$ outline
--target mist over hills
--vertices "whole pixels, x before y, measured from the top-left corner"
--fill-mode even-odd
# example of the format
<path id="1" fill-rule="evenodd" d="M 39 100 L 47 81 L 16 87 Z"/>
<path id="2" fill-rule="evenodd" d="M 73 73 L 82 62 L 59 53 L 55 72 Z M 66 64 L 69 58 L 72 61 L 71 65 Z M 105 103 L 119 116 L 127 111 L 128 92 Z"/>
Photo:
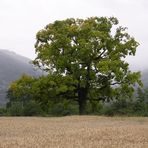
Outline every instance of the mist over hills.
<path id="1" fill-rule="evenodd" d="M 34 69 L 34 68 L 30 63 L 31 60 L 30 59 L 17 54 L 8 50 L 4 50 L 0 49 L 0 106 L 4 105 L 6 102 L 6 98 L 5 98 L 9 83 L 17 79 L 23 74 L 28 74 L 33 76 L 37 76 L 41 75 L 41 71 L 38 70 L 38 71 Z"/>

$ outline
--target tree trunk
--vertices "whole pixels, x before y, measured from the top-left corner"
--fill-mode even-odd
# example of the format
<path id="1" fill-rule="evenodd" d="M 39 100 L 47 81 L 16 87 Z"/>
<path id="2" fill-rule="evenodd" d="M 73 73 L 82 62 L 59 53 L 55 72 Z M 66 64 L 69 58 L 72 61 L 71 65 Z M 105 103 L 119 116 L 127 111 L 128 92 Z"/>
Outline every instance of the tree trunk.
<path id="1" fill-rule="evenodd" d="M 78 96 L 79 110 L 79 114 L 82 115 L 86 114 L 86 110 L 87 96 L 87 92 L 84 88 L 80 88 L 79 93 L 78 91 Z"/>
<path id="2" fill-rule="evenodd" d="M 86 83 L 85 87 L 81 87 L 80 84 L 80 78 L 77 80 L 79 80 L 78 89 L 78 96 L 79 110 L 79 114 L 82 115 L 86 114 L 86 108 L 88 97 L 89 84 L 90 76 L 90 62 L 87 67 L 87 72 L 86 77 L 85 81 L 86 79 Z"/>
<path id="3" fill-rule="evenodd" d="M 79 115 L 85 115 L 86 113 L 86 100 L 81 101 L 83 100 L 79 101 Z"/>

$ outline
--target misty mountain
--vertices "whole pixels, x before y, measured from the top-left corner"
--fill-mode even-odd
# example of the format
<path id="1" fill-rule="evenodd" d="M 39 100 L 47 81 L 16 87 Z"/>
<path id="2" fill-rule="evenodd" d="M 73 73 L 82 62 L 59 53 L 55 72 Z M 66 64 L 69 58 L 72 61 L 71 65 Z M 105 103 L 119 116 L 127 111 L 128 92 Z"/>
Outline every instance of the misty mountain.
<path id="1" fill-rule="evenodd" d="M 0 50 L 0 106 L 5 104 L 6 102 L 6 97 L 5 99 L 6 93 L 6 92 L 10 83 L 11 82 L 17 79 L 23 74 L 28 74 L 33 76 L 37 76 L 41 75 L 41 71 L 38 70 L 38 71 L 30 64 L 31 60 L 27 58 L 10 51 L 6 50 Z"/>

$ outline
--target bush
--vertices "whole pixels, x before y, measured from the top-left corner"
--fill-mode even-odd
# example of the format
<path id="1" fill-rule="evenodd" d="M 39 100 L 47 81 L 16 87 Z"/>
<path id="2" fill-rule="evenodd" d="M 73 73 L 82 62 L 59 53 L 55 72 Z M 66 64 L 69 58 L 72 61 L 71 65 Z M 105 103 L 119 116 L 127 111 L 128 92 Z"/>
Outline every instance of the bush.
<path id="1" fill-rule="evenodd" d="M 10 105 L 12 106 L 8 108 L 8 114 L 12 116 L 22 116 L 23 114 L 23 107 L 21 102 L 14 102 Z"/>
<path id="2" fill-rule="evenodd" d="M 117 115 L 121 116 L 125 115 L 123 116 L 148 116 L 148 103 L 140 102 L 141 101 L 136 101 L 130 100 L 132 101 L 127 100 L 129 101 L 123 100 L 119 100 L 115 102 L 113 102 L 110 104 L 104 105 L 102 109 L 101 108 L 101 113 L 102 115 L 113 116 Z"/>
<path id="3" fill-rule="evenodd" d="M 7 114 L 7 109 L 5 108 L 0 108 L 0 116 L 6 116 Z"/>
<path id="4" fill-rule="evenodd" d="M 35 116 L 42 115 L 40 116 L 44 115 L 44 114 L 43 110 L 42 110 L 40 105 L 34 101 L 30 101 L 24 105 L 23 104 L 22 102 L 11 102 L 11 106 L 10 104 L 8 108 L 7 106 L 6 113 L 6 115 L 15 116 Z"/>
<path id="5" fill-rule="evenodd" d="M 135 115 L 140 116 L 148 116 L 148 103 L 142 102 L 136 101 L 138 102 L 134 102 L 133 107 L 133 111 Z"/>
<path id="6" fill-rule="evenodd" d="M 54 104 L 50 105 L 49 110 L 49 114 L 55 116 L 64 116 L 69 115 L 78 114 L 78 105 L 76 103 L 66 100 L 63 101 L 58 103 L 52 103 Z"/>
<path id="7" fill-rule="evenodd" d="M 100 112 L 101 115 L 112 116 L 114 115 L 114 111 L 112 107 L 110 106 L 108 106 L 104 105 Z"/>
<path id="8" fill-rule="evenodd" d="M 44 115 L 44 113 L 41 107 L 38 103 L 34 101 L 31 101 L 29 102 L 24 106 L 23 113 L 24 116 L 39 116 L 42 115 L 40 116 Z"/>
<path id="9" fill-rule="evenodd" d="M 103 107 L 103 104 L 101 102 L 95 101 L 90 101 L 92 102 L 88 101 L 87 104 L 86 109 L 86 113 L 89 114 L 99 115 L 100 114 Z"/>

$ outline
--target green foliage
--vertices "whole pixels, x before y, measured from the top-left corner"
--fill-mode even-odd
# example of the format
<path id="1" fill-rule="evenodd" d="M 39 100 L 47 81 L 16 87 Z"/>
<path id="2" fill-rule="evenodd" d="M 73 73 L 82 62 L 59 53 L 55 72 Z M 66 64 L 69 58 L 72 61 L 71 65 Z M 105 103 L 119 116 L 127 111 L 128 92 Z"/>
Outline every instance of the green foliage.
<path id="1" fill-rule="evenodd" d="M 44 114 L 44 113 L 40 105 L 34 101 L 31 101 L 29 102 L 24 106 L 23 113 L 24 116 L 43 116 Z"/>
<path id="2" fill-rule="evenodd" d="M 135 99 L 131 100 L 121 99 L 123 100 L 120 100 L 116 101 L 111 103 L 113 104 L 104 105 L 101 111 L 100 112 L 101 114 L 109 116 L 117 116 L 115 115 L 120 116 L 148 116 L 148 103 L 141 102 L 138 100 L 136 101 Z"/>
<path id="3" fill-rule="evenodd" d="M 129 55 L 135 55 L 136 49 L 139 44 L 126 32 L 126 28 L 118 26 L 118 20 L 113 17 L 109 18 L 103 17 L 92 17 L 84 20 L 82 19 L 73 19 L 73 18 L 60 21 L 56 21 L 53 23 L 49 24 L 43 29 L 37 33 L 36 38 L 37 40 L 35 45 L 37 56 L 33 63 L 38 66 L 49 72 L 51 78 L 57 76 L 53 82 L 54 86 L 52 88 L 49 86 L 51 92 L 49 93 L 52 95 L 58 96 L 58 94 L 68 94 L 68 92 L 72 92 L 72 97 L 66 96 L 65 98 L 74 100 L 78 100 L 80 114 L 84 114 L 86 106 L 88 100 L 106 100 L 110 101 L 112 99 L 119 98 L 121 95 L 124 96 L 130 97 L 134 90 L 134 84 L 139 83 L 137 84 L 142 85 L 141 81 L 139 80 L 140 76 L 140 72 L 136 72 L 132 73 L 129 69 L 129 66 L 127 62 L 125 62 L 125 57 Z M 44 99 L 39 101 L 44 103 Z M 71 81 L 67 81 L 70 77 Z M 60 83 L 57 82 L 57 78 L 58 79 Z"/>
<path id="4" fill-rule="evenodd" d="M 22 102 L 11 102 L 11 106 L 6 108 L 5 111 L 6 109 L 6 113 L 3 115 L 18 116 L 43 116 L 45 115 L 42 109 L 41 110 L 41 106 L 37 103 L 33 101 L 30 101 L 24 105 L 23 104 Z"/>
<path id="5" fill-rule="evenodd" d="M 16 95 L 16 101 L 14 96 L 13 95 L 13 99 L 8 103 L 7 108 L 8 109 L 2 109 L 0 110 L 0 114 L 1 116 L 5 115 L 20 116 L 42 116 L 46 115 L 55 116 L 62 116 L 69 115 L 78 114 L 78 103 L 74 101 L 70 98 L 68 100 L 68 97 L 73 97 L 75 95 L 72 95 L 73 91 L 73 87 L 67 87 L 69 83 L 70 85 L 74 82 L 67 78 L 68 77 L 63 77 L 64 79 L 61 78 L 61 76 L 58 77 L 54 75 L 52 76 L 50 75 L 45 77 L 41 77 L 37 79 L 32 83 L 32 87 L 31 89 L 35 91 L 27 91 L 25 92 L 26 94 L 31 92 L 32 94 L 31 93 L 32 98 L 37 98 L 31 100 L 27 102 L 25 100 L 19 99 Z M 117 99 L 111 102 L 105 104 L 101 101 L 96 101 L 92 99 L 88 100 L 86 104 L 86 114 L 92 114 L 112 116 L 118 115 L 129 116 L 148 116 L 148 89 L 143 90 L 139 88 L 138 90 L 138 94 L 137 98 L 130 99 L 122 96 L 122 95 Z M 95 89 L 89 94 L 91 99 L 92 98 L 96 98 L 97 93 Z M 17 80 L 17 82 L 13 82 L 17 87 L 17 83 L 20 80 Z M 14 95 L 15 94 L 15 89 L 12 91 Z M 38 101 L 42 103 L 41 104 L 37 102 Z M 40 97 L 40 101 L 39 100 Z"/>
<path id="6" fill-rule="evenodd" d="M 34 100 L 35 95 L 33 95 L 37 93 L 37 91 L 33 89 L 34 87 L 34 85 L 37 80 L 38 79 L 27 75 L 21 75 L 23 76 L 19 79 L 15 81 L 10 84 L 7 97 L 8 97 L 9 101 L 7 104 L 7 107 L 9 111 L 10 115 L 17 116 L 26 115 L 24 116 L 41 115 L 42 111 L 40 105 L 35 102 Z"/>
<path id="7" fill-rule="evenodd" d="M 22 103 L 25 115 L 36 115 L 40 114 L 41 110 L 52 115 L 64 115 L 77 114 L 79 108 L 79 114 L 85 114 L 89 113 L 100 114 L 101 112 L 105 114 L 125 114 L 135 108 L 141 108 L 140 105 L 136 107 L 132 101 L 132 107 L 129 107 L 129 102 L 124 99 L 120 101 L 120 98 L 130 98 L 132 95 L 136 84 L 142 86 L 140 79 L 140 72 L 131 72 L 129 69 L 129 65 L 125 60 L 126 56 L 133 55 L 133 57 L 139 44 L 127 33 L 125 28 L 118 26 L 118 20 L 113 17 L 109 18 L 105 17 L 92 17 L 84 20 L 82 19 L 73 19 L 73 18 L 55 22 L 48 25 L 43 29 L 37 33 L 36 38 L 37 40 L 35 45 L 37 56 L 33 63 L 47 72 L 48 72 L 48 75 L 35 78 L 30 76 L 24 75 L 18 80 L 11 84 L 8 91 L 8 97 L 9 99 L 8 108 L 11 108 L 15 115 L 15 110 L 21 113 L 21 106 L 12 106 L 13 102 L 18 102 Z M 114 103 L 109 106 L 103 106 L 103 102 L 107 102 L 106 101 Z"/>
<path id="8" fill-rule="evenodd" d="M 8 114 L 11 116 L 22 116 L 23 114 L 23 109 L 22 102 L 14 102 L 12 103 L 10 108 L 8 108 Z"/>
<path id="9" fill-rule="evenodd" d="M 33 97 L 34 97 L 36 101 L 40 102 L 40 104 L 45 108 L 49 101 L 58 102 L 66 98 L 68 99 L 69 98 L 74 97 L 75 94 L 73 90 L 74 90 L 73 84 L 75 83 L 71 77 L 64 77 L 60 75 L 48 75 L 46 76 L 40 77 L 33 85 L 32 89 L 34 93 L 33 92 Z"/>
<path id="10" fill-rule="evenodd" d="M 8 114 L 7 109 L 5 108 L 0 108 L 0 116 L 7 116 Z"/>
<path id="11" fill-rule="evenodd" d="M 78 105 L 75 103 L 71 101 L 63 100 L 63 101 L 55 103 L 52 103 L 52 106 L 49 107 L 49 115 L 56 116 L 63 116 L 70 115 L 74 115 L 78 114 Z"/>
<path id="12" fill-rule="evenodd" d="M 94 101 L 90 101 L 92 102 L 88 101 L 87 104 L 86 108 L 86 112 L 87 114 L 91 114 L 100 115 L 101 113 L 102 108 L 103 110 L 103 103 L 102 102 Z"/>
<path id="13" fill-rule="evenodd" d="M 32 92 L 33 94 L 32 89 L 33 82 L 37 81 L 36 80 L 36 78 L 26 75 L 21 75 L 23 76 L 19 79 L 15 81 L 10 84 L 9 89 L 7 95 L 8 100 L 9 98 L 9 104 L 7 105 L 11 105 L 11 102 L 22 102 L 23 104 L 23 105 L 30 100 L 32 100 L 33 99 Z"/>

